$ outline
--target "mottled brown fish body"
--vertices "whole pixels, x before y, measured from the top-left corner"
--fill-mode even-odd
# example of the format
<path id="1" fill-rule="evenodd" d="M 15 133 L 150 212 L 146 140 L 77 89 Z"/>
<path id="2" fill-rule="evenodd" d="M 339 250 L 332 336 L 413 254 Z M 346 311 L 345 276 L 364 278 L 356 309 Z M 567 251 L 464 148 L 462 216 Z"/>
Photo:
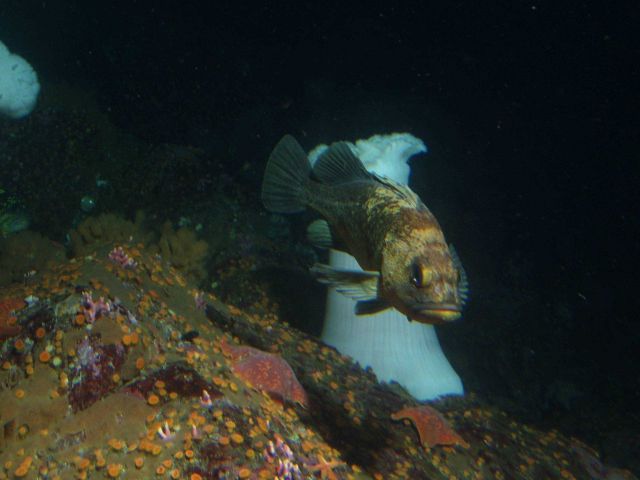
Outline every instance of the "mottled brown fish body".
<path id="1" fill-rule="evenodd" d="M 292 212 L 311 207 L 322 215 L 330 226 L 331 234 L 341 240 L 345 251 L 355 257 L 359 264 L 369 275 L 340 271 L 332 272 L 327 265 L 314 270 L 323 277 L 319 280 L 335 286 L 342 292 L 356 292 L 361 299 L 364 292 L 375 290 L 375 297 L 358 303 L 362 314 L 372 313 L 393 306 L 411 319 L 426 323 L 441 323 L 459 318 L 463 299 L 459 287 L 462 270 L 455 263 L 437 220 L 414 192 L 407 187 L 369 173 L 345 144 L 334 144 L 325 155 L 320 158 L 313 169 L 304 166 L 306 155 L 292 137 L 285 137 L 277 146 L 268 164 L 263 185 L 263 200 L 267 208 L 273 211 Z M 357 282 L 363 283 L 359 289 Z"/>
<path id="2" fill-rule="evenodd" d="M 381 271 L 385 249 L 395 249 L 398 239 L 410 238 L 421 243 L 441 241 L 446 247 L 444 236 L 436 219 L 424 204 L 420 210 L 413 208 L 407 200 L 388 188 L 370 181 L 358 181 L 336 186 L 326 185 L 310 181 L 306 187 L 308 206 L 317 211 L 325 218 L 333 230 L 348 247 L 349 253 L 354 256 L 364 270 Z"/>
<path id="3" fill-rule="evenodd" d="M 383 219 L 377 216 L 373 216 L 364 205 L 371 204 L 370 200 L 374 197 L 378 188 L 369 182 L 359 181 L 337 186 L 326 185 L 310 181 L 307 187 L 308 206 L 320 213 L 327 221 L 333 233 L 342 240 L 347 247 L 349 253 L 356 258 L 362 269 L 372 271 L 378 271 L 381 263 L 381 248 L 384 242 L 385 231 L 381 223 Z"/>

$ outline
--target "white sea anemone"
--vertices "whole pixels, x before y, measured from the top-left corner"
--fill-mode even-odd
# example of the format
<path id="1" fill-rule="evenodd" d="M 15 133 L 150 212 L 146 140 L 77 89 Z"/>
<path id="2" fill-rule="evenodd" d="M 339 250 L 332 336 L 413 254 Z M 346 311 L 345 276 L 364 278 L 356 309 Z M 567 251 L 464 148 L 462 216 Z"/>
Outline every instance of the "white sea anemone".
<path id="1" fill-rule="evenodd" d="M 34 109 L 40 88 L 36 72 L 28 62 L 23 58 L 15 54 L 12 54 L 4 44 L 0 41 L 0 114 L 15 119 L 21 118 L 26 116 Z"/>

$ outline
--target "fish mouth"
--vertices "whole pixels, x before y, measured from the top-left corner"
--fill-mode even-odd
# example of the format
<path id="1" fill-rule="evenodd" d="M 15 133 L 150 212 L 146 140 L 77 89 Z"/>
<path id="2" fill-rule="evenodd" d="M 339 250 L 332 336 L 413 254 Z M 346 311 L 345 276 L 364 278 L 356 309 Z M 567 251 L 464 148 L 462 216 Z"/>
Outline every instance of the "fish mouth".
<path id="1" fill-rule="evenodd" d="M 416 320 L 426 323 L 446 323 L 454 321 L 461 317 L 461 308 L 459 305 L 447 303 L 433 303 L 431 304 L 424 304 L 416 305 L 413 310 L 416 314 Z"/>

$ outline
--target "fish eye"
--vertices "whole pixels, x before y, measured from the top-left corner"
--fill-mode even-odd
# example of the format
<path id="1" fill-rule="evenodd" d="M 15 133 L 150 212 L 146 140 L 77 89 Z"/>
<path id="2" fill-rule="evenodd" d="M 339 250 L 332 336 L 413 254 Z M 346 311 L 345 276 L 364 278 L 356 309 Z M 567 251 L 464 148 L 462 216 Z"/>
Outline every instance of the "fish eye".
<path id="1" fill-rule="evenodd" d="M 415 287 L 420 288 L 424 287 L 425 281 L 423 267 L 417 262 L 413 262 L 411 268 L 411 281 Z"/>

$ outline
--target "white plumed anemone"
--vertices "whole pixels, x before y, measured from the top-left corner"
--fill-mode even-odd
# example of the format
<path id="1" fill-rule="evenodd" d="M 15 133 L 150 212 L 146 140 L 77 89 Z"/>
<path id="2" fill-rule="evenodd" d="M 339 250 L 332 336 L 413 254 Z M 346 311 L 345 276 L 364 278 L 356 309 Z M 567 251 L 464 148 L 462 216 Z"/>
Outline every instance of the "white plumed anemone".
<path id="1" fill-rule="evenodd" d="M 364 367 L 371 367 L 380 381 L 387 382 L 396 381 L 418 400 L 429 400 L 448 395 L 462 395 L 464 391 L 461 380 L 449 363 L 440 346 L 433 326 L 409 321 L 395 309 L 389 309 L 378 314 L 357 317 L 354 312 L 355 301 L 333 290 L 329 290 L 322 336 L 323 341 L 358 362 Z M 407 161 L 413 155 L 427 151 L 425 144 L 414 136 L 404 133 L 396 133 L 389 135 L 377 135 L 365 140 L 359 140 L 354 144 L 349 144 L 354 153 L 362 160 L 368 170 L 404 184 L 408 183 L 410 171 Z M 355 258 L 343 252 L 330 250 L 330 265 L 339 269 L 361 270 Z M 308 155 L 312 163 L 327 149 L 327 145 L 319 145 Z"/>
<path id="2" fill-rule="evenodd" d="M 27 116 L 35 107 L 40 87 L 36 73 L 29 63 L 23 58 L 10 52 L 4 44 L 0 41 L 0 114 L 15 119 L 21 118 Z"/>

